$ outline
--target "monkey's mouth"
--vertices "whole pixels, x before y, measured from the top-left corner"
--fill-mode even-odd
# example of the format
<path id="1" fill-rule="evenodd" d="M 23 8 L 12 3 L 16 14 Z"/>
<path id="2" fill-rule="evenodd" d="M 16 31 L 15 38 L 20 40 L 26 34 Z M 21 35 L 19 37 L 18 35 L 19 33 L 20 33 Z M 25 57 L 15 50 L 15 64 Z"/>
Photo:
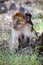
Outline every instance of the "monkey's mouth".
<path id="1" fill-rule="evenodd" d="M 20 29 L 24 26 L 20 25 L 16 25 L 12 28 L 16 29 Z"/>

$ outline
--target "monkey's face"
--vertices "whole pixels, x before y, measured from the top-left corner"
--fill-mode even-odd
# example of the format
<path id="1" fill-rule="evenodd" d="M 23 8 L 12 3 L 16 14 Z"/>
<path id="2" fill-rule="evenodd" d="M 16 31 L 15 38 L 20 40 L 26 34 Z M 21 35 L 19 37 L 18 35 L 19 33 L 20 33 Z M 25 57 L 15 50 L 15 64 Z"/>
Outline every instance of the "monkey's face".
<path id="1" fill-rule="evenodd" d="M 25 22 L 25 20 L 20 17 L 15 17 L 13 24 L 13 27 L 16 29 L 20 29 L 24 26 Z"/>
<path id="2" fill-rule="evenodd" d="M 31 19 L 28 15 L 26 18 L 26 22 L 27 20 L 29 22 Z"/>

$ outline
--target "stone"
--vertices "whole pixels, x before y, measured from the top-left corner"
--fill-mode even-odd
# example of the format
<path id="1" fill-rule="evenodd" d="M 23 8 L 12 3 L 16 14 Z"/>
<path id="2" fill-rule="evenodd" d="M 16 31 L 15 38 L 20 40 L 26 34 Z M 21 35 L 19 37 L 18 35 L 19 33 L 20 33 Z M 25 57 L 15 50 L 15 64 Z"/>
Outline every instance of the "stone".
<path id="1" fill-rule="evenodd" d="M 16 5 L 13 3 L 12 3 L 9 8 L 9 10 L 16 10 Z"/>
<path id="2" fill-rule="evenodd" d="M 0 0 L 1 1 L 9 1 L 7 0 Z"/>
<path id="3" fill-rule="evenodd" d="M 7 12 L 7 8 L 4 2 L 0 2 L 0 15 L 2 13 L 6 13 Z"/>

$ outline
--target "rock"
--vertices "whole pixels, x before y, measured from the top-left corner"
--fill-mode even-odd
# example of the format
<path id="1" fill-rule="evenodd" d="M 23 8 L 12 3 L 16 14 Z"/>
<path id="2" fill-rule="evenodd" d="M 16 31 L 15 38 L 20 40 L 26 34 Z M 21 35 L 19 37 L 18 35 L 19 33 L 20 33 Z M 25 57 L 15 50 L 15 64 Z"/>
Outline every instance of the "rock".
<path id="1" fill-rule="evenodd" d="M 41 13 L 36 13 L 38 14 L 35 14 L 31 17 L 34 19 L 36 19 L 43 18 L 43 17 Z"/>
<path id="2" fill-rule="evenodd" d="M 13 3 L 12 2 L 9 8 L 9 10 L 16 10 L 16 5 Z"/>
<path id="3" fill-rule="evenodd" d="M 4 2 L 0 2 L 0 15 L 2 13 L 6 13 L 7 12 L 7 8 Z"/>
<path id="4" fill-rule="evenodd" d="M 9 1 L 7 0 L 0 0 L 1 1 Z"/>
<path id="5" fill-rule="evenodd" d="M 26 10 L 22 7 L 20 7 L 20 12 L 24 13 L 25 11 Z"/>

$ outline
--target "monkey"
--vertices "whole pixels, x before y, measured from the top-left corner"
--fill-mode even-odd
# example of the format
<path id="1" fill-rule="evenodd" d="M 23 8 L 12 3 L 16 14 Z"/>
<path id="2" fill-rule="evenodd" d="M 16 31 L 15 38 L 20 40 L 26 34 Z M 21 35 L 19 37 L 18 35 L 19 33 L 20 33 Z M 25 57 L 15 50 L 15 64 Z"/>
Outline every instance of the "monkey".
<path id="1" fill-rule="evenodd" d="M 22 33 L 18 40 L 19 41 L 19 50 L 21 45 L 23 48 L 29 45 L 29 44 L 34 44 L 35 43 L 35 40 L 32 39 L 30 39 L 31 34 L 34 36 L 36 36 L 36 33 L 33 27 L 33 24 L 31 20 L 32 15 L 30 13 L 26 13 L 25 16 L 26 17 L 26 26 L 24 26 L 24 30 L 25 32 Z M 25 34 L 25 32 L 28 32 L 28 33 Z M 27 29 L 25 29 L 26 27 Z M 26 31 L 25 31 L 26 30 Z M 29 32 L 28 31 L 29 31 Z M 31 33 L 31 34 L 30 33 Z M 33 34 L 32 33 L 33 33 Z M 25 34 L 25 35 L 24 34 Z M 26 36 L 25 35 L 26 35 Z M 30 35 L 30 36 L 29 35 Z"/>
<path id="2" fill-rule="evenodd" d="M 33 27 L 33 24 L 31 20 L 32 15 L 29 13 L 25 13 L 26 18 L 26 22 L 32 25 Z"/>
<path id="3" fill-rule="evenodd" d="M 13 15 L 13 27 L 11 31 L 12 31 L 10 40 L 9 45 L 9 51 L 10 49 L 11 53 L 15 53 L 16 51 L 20 49 L 21 45 L 23 48 L 31 44 L 35 44 L 34 43 L 36 39 L 36 35 L 34 31 L 35 30 L 31 31 L 32 29 L 33 24 L 32 24 L 31 20 L 31 16 L 29 12 L 29 20 L 26 19 L 27 13 L 26 15 L 22 14 L 24 13 L 18 12 L 17 13 Z"/>
<path id="4" fill-rule="evenodd" d="M 11 37 L 9 43 L 9 50 L 12 52 L 10 53 L 15 53 L 18 49 L 19 44 L 18 39 L 22 32 L 22 27 L 24 26 L 25 22 L 25 18 L 24 14 L 23 14 L 19 12 L 15 13 L 17 14 L 13 14 L 12 18 L 13 16 L 13 26 L 11 30 L 12 32 L 11 33 Z"/>

